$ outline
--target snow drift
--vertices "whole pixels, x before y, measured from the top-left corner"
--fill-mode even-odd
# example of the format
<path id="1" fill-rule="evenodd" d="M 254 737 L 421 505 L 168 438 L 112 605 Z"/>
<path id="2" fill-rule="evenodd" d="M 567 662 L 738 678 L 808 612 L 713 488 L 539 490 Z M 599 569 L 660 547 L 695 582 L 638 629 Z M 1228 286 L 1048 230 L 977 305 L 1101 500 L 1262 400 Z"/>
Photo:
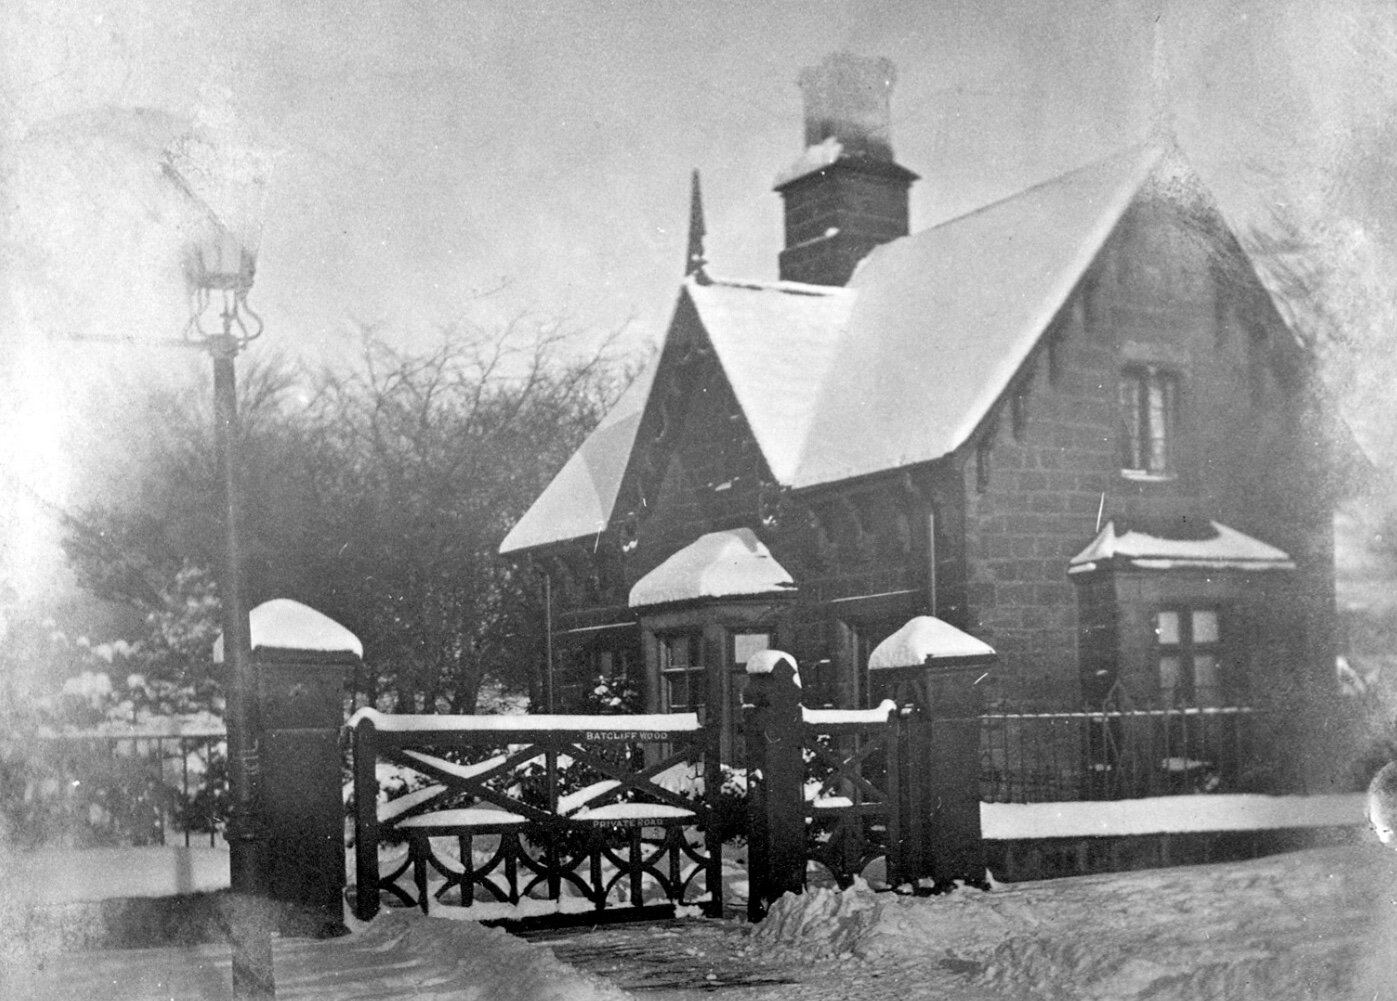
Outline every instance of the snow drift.
<path id="1" fill-rule="evenodd" d="M 1312 850 L 1238 863 L 1103 875 L 997 887 L 990 893 L 964 889 L 942 897 L 918 898 L 873 892 L 861 882 L 845 892 L 818 889 L 780 899 L 753 935 L 753 948 L 768 954 L 869 961 L 870 968 L 902 964 L 912 957 L 927 967 L 963 974 L 979 987 L 1007 997 L 1042 999 L 1070 997 L 1117 1001 L 1216 998 L 1275 1001 L 1397 997 L 1397 961 L 1390 957 L 1390 944 L 1397 931 L 1397 855 L 1366 845 Z"/>

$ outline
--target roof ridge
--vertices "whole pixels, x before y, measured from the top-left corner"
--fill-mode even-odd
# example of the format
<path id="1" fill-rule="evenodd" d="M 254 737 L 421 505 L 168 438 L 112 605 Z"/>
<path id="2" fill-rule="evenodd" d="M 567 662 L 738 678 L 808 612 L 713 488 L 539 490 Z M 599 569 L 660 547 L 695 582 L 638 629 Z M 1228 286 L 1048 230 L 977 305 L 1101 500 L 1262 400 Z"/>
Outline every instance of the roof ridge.
<path id="1" fill-rule="evenodd" d="M 1148 151 L 1153 151 L 1157 160 L 1163 157 L 1165 150 L 1159 144 L 1152 142 L 1143 142 L 1122 149 L 1034 183 L 1011 193 L 920 230 L 918 234 L 933 231 L 986 212 L 1076 175 L 1100 167 L 1113 160 L 1124 160 L 1128 154 L 1141 155 Z"/>
<path id="2" fill-rule="evenodd" d="M 854 290 L 841 286 L 829 286 L 781 280 L 771 281 L 752 279 L 742 279 L 710 275 L 705 282 L 698 282 L 691 278 L 685 280 L 686 285 L 718 286 L 755 291 L 777 291 L 795 295 L 803 295 L 815 297 L 836 297 L 842 294 L 853 294 Z"/>

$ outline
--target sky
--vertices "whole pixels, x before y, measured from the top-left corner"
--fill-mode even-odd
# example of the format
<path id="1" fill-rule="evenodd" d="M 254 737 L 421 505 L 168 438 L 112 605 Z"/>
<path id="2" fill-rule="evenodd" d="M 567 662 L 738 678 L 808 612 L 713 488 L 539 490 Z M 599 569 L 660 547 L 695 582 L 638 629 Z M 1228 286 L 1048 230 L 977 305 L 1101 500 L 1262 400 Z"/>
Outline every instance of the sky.
<path id="1" fill-rule="evenodd" d="M 178 264 L 189 209 L 158 169 L 163 149 L 195 130 L 234 137 L 265 166 L 257 276 L 250 301 L 267 323 L 254 351 L 335 364 L 354 353 L 356 323 L 377 323 L 407 346 L 427 344 L 451 324 L 482 332 L 559 323 L 580 352 L 618 331 L 622 350 L 643 353 L 663 333 L 684 269 L 691 170 L 701 170 L 712 273 L 774 279 L 782 225 L 773 177 L 803 151 L 799 71 L 839 48 L 894 61 L 892 141 L 899 162 L 922 175 L 911 196 L 915 231 L 1137 142 L 1163 121 L 1239 227 L 1267 223 L 1276 212 L 1322 224 L 1337 253 L 1368 277 L 1382 275 L 1397 224 L 1397 132 L 1386 113 L 1397 99 L 1397 19 L 1375 3 L 1046 0 L 620 3 L 609 0 L 381 2 L 182 0 L 12 0 L 0 14 L 0 141 L 3 145 L 0 336 L 7 372 L 4 467 L 46 498 L 65 504 L 81 491 L 64 450 L 77 400 L 113 381 L 135 386 L 204 364 L 195 354 L 70 338 L 178 338 L 189 314 Z"/>
<path id="2" fill-rule="evenodd" d="M 667 318 L 683 268 L 690 169 L 702 171 L 714 272 L 774 278 L 781 209 L 770 182 L 802 149 L 798 71 L 838 48 L 891 57 L 900 71 L 893 95 L 893 142 L 900 161 L 924 177 L 913 193 L 914 230 L 1140 140 L 1161 105 L 1169 109 L 1186 153 L 1243 216 L 1265 198 L 1318 199 L 1337 182 L 1313 177 L 1348 131 L 1365 126 L 1394 80 L 1374 71 L 1394 43 L 1371 6 L 1345 0 L 1322 4 L 1165 2 L 785 3 L 445 2 L 357 3 L 103 2 L 18 0 L 6 14 L 5 137 L 22 166 L 42 174 L 13 197 L 41 188 L 61 217 L 46 230 L 55 266 L 29 297 L 65 299 L 93 268 L 122 271 L 125 244 L 82 239 L 96 228 L 139 230 L 160 185 L 148 175 L 163 145 L 198 120 L 232 115 L 271 155 L 255 300 L 281 350 L 335 354 L 354 321 L 381 322 L 409 337 L 460 320 L 490 325 L 527 313 L 598 334 L 628 324 L 629 343 L 653 342 Z M 148 269 L 121 282 L 155 293 Z"/>

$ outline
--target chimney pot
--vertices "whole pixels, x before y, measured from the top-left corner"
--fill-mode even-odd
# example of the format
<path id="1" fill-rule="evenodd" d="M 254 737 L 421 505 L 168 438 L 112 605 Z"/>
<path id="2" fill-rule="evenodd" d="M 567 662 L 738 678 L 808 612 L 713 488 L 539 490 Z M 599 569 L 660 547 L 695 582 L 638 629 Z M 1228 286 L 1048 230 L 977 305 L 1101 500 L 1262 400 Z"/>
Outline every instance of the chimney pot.
<path id="1" fill-rule="evenodd" d="M 890 94 L 897 75 L 894 64 L 888 58 L 859 56 L 848 52 L 837 52 L 827 56 L 819 65 L 804 69 L 799 77 L 805 108 L 805 142 L 807 147 L 818 145 L 833 136 L 849 155 L 863 155 L 892 161 L 890 130 Z"/>
<path id="2" fill-rule="evenodd" d="M 891 60 L 837 52 L 801 72 L 799 82 L 804 95 L 806 149 L 802 155 L 776 178 L 775 188 L 783 197 L 785 213 L 785 247 L 780 254 L 779 271 L 782 280 L 840 286 L 848 280 L 859 261 L 875 247 L 908 234 L 908 187 L 918 176 L 894 162 L 890 138 L 890 96 L 896 73 Z"/>

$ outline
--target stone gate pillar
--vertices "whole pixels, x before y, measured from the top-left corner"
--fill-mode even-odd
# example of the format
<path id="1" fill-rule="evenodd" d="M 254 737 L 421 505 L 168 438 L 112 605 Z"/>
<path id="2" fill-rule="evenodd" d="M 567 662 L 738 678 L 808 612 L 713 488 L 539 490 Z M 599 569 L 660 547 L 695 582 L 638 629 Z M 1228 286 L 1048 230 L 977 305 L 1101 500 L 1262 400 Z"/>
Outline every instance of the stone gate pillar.
<path id="1" fill-rule="evenodd" d="M 342 897 L 345 885 L 343 778 L 340 748 L 346 682 L 362 656 L 362 643 L 342 626 L 306 605 L 278 598 L 258 606 L 249 612 L 253 666 L 258 679 L 258 700 L 262 738 L 261 823 L 268 836 L 267 883 L 282 933 L 325 937 L 344 933 Z M 215 648 L 215 660 L 220 659 L 221 641 Z"/>
<path id="2" fill-rule="evenodd" d="M 926 616 L 914 618 L 875 649 L 869 659 L 870 683 L 875 697 L 889 696 L 910 711 L 906 757 L 906 803 L 913 815 L 901 818 L 909 837 L 907 864 L 916 878 L 931 878 L 935 887 L 948 887 L 958 880 L 974 886 L 986 886 L 980 810 L 980 684 L 997 660 L 997 654 L 986 644 L 940 620 Z"/>

